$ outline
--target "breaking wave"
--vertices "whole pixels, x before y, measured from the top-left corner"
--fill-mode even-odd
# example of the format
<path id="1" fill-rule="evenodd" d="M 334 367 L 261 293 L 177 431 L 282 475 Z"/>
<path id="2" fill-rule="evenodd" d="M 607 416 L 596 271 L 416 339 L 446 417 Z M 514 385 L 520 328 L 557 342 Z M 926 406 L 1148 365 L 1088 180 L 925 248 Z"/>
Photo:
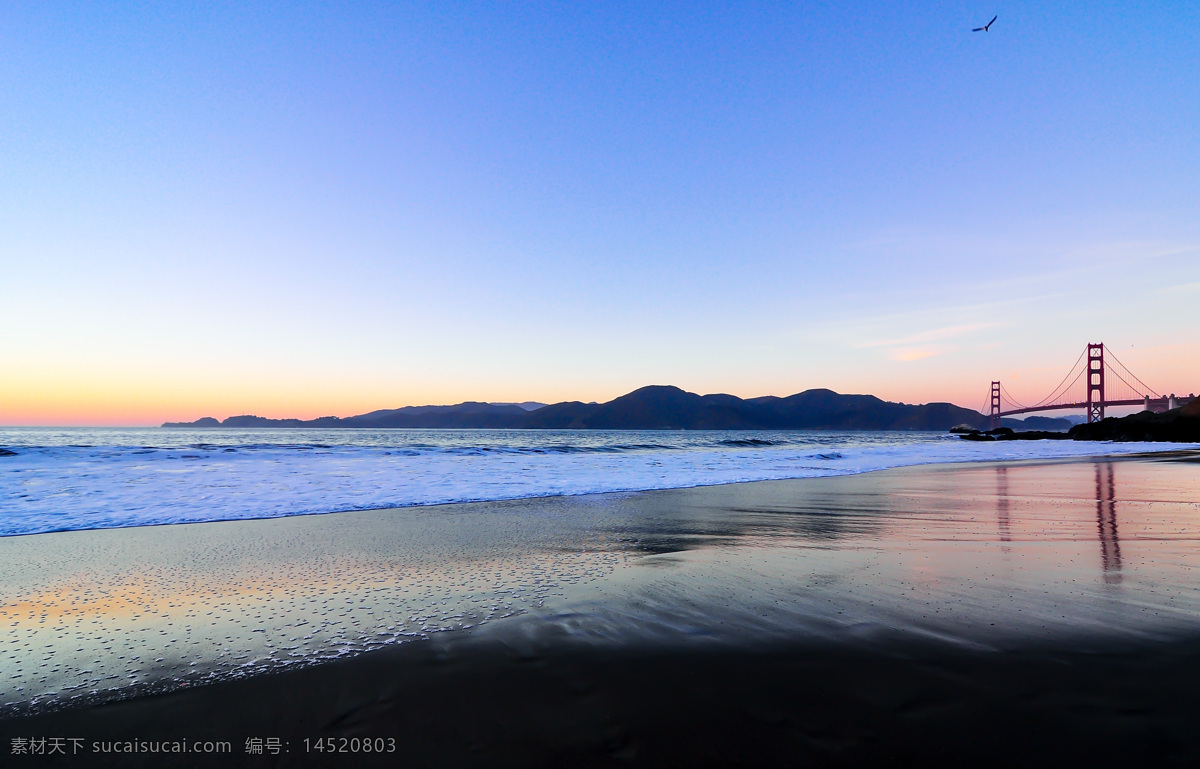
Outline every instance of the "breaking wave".
<path id="1" fill-rule="evenodd" d="M 1153 450 L 1140 445 L 1052 441 L 973 443 L 940 433 L 885 432 L 406 430 L 275 430 L 53 429 L 13 428 L 0 431 L 0 535 L 271 517 L 458 502 L 673 488 L 762 480 L 844 475 L 907 465 L 950 462 L 1050 458 Z"/>

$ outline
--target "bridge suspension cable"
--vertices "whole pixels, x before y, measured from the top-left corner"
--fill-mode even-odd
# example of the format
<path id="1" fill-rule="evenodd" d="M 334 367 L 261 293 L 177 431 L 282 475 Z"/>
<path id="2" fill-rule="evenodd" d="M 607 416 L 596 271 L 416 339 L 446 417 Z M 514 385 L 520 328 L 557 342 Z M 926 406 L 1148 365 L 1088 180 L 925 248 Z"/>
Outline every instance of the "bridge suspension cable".
<path id="1" fill-rule="evenodd" d="M 1158 399 L 1161 395 L 1150 388 L 1117 359 L 1110 349 L 1105 346 L 1106 364 L 1111 373 L 1123 382 L 1129 389 L 1131 394 L 1135 394 L 1140 397 L 1150 396 Z M 1126 376 L 1141 386 L 1137 388 L 1127 380 Z M 1110 358 L 1116 365 L 1107 364 Z"/>
<path id="2" fill-rule="evenodd" d="M 1051 392 L 1051 393 L 1033 406 L 1033 408 L 1054 403 L 1071 389 L 1083 374 L 1085 369 L 1080 367 L 1079 373 L 1071 380 L 1070 384 L 1064 385 L 1075 371 L 1076 367 L 1079 366 L 1087 352 L 1085 348 L 1063 379 Z"/>
<path id="3" fill-rule="evenodd" d="M 1027 408 L 1026 406 L 1015 399 L 1004 388 L 1002 383 L 1000 389 L 1002 401 L 1005 400 L 1019 409 Z"/>
<path id="4" fill-rule="evenodd" d="M 1057 394 L 1053 394 L 1038 405 L 1052 406 L 1058 403 L 1068 403 L 1073 402 L 1072 397 L 1068 395 L 1077 385 L 1087 372 L 1086 368 L 1081 368 L 1072 381 L 1063 388 Z M 1083 396 L 1078 396 L 1080 400 Z"/>

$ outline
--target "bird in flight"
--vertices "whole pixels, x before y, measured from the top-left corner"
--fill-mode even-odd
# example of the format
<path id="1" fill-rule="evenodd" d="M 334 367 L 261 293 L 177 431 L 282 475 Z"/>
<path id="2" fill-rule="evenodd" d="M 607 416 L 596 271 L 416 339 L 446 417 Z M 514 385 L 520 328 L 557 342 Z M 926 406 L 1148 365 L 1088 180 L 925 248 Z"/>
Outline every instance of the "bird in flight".
<path id="1" fill-rule="evenodd" d="M 972 31 L 983 31 L 987 32 L 992 24 L 999 16 L 994 16 L 992 20 L 991 20 L 985 25 L 981 27 L 972 29 Z"/>

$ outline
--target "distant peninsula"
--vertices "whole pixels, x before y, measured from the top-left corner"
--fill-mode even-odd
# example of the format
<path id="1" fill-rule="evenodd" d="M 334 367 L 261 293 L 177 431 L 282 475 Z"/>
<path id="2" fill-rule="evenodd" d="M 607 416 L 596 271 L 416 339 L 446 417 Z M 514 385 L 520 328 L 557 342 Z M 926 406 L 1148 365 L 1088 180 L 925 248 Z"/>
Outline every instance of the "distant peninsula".
<path id="1" fill-rule="evenodd" d="M 956 425 L 987 426 L 987 416 L 946 402 L 917 405 L 889 402 L 870 395 L 843 395 L 827 389 L 813 389 L 785 397 L 767 396 L 747 399 L 725 394 L 696 395 L 673 386 L 647 386 L 605 403 L 562 402 L 550 405 L 467 402 L 448 406 L 415 406 L 377 411 L 350 417 L 327 416 L 309 420 L 234 416 L 220 421 L 210 416 L 191 422 L 167 422 L 165 428 L 442 428 L 707 430 L 712 429 L 892 430 L 946 430 Z M 1007 419 L 1005 423 L 1019 429 L 1066 430 L 1072 424 L 1065 420 L 1034 418 L 1025 422 Z"/>

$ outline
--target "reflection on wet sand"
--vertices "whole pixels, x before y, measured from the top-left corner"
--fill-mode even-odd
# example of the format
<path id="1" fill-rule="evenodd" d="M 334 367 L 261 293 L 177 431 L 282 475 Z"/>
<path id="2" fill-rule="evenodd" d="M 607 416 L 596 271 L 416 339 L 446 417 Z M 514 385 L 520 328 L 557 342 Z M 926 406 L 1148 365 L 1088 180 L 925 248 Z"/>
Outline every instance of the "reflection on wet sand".
<path id="1" fill-rule="evenodd" d="M 912 468 L 851 477 L 770 482 L 630 495 L 613 501 L 612 533 L 636 556 L 599 587 L 593 606 L 572 606 L 568 631 L 607 639 L 642 630 L 659 639 L 680 633 L 732 642 L 804 634 L 832 638 L 845 634 L 916 633 L 994 647 L 1075 634 L 1094 638 L 1172 634 L 1200 628 L 1200 595 L 1188 570 L 1199 565 L 1200 479 L 1187 462 L 1146 459 Z M 1124 542 L 1118 541 L 1117 506 L 1135 521 Z M 1094 558 L 1098 535 L 1102 558 Z"/>
<path id="2" fill-rule="evenodd" d="M 620 556 L 585 538 L 578 528 L 547 525 L 552 510 L 540 505 L 541 521 L 505 503 L 488 507 L 448 506 L 431 513 L 420 509 L 360 512 L 316 517 L 59 533 L 0 539 L 0 656 L 6 673 L 0 681 L 0 714 L 71 701 L 94 701 L 203 681 L 246 676 L 340 657 L 516 614 L 569 586 L 604 574 Z"/>
<path id="3" fill-rule="evenodd" d="M 1200 475 L 1191 461 L 1136 460 L 927 466 L 836 478 L 775 481 L 664 491 L 549 498 L 230 523 L 41 535 L 0 539 L 0 653 L 8 675 L 0 684 L 0 710 L 120 691 L 135 684 L 251 674 L 471 627 L 473 633 L 545 634 L 603 644 L 719 642 L 740 645 L 803 637 L 841 642 L 905 634 L 994 649 L 1059 638 L 1161 637 L 1200 630 L 1200 590 L 1193 576 L 1200 565 Z M 1117 507 L 1124 521 L 1118 541 Z"/>
<path id="4" fill-rule="evenodd" d="M 1101 555 L 1102 579 L 1109 584 L 1119 584 L 1121 580 L 1121 553 L 1118 532 L 1116 478 L 1118 464 L 1111 461 L 1096 461 L 1094 465 L 1096 515 Z M 1004 552 L 1008 552 L 1007 543 L 1012 542 L 1011 519 L 1011 502 L 1009 492 L 1009 479 L 1010 465 L 997 465 L 994 469 L 997 524 L 1000 542 L 1005 543 Z"/>
<path id="5" fill-rule="evenodd" d="M 999 534 L 1001 542 L 1007 543 L 1011 541 L 1011 535 L 1009 515 L 1010 502 L 1008 495 L 1008 489 L 1007 466 L 999 465 L 995 468 L 996 473 L 997 487 L 996 493 Z"/>
<path id="6" fill-rule="evenodd" d="M 1096 505 L 1098 528 L 1101 547 L 1101 559 L 1104 582 L 1111 584 L 1119 584 L 1121 580 L 1121 553 L 1118 532 L 1116 512 L 1115 465 L 1111 461 L 1095 464 Z"/>

